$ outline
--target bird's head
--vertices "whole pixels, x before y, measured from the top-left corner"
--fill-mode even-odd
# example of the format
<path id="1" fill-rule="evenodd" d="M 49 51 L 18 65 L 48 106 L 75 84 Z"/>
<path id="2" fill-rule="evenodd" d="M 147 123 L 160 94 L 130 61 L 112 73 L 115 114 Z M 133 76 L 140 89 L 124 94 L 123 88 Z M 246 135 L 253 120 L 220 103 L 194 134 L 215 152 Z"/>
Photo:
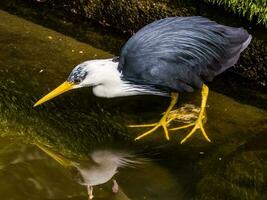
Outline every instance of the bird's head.
<path id="1" fill-rule="evenodd" d="M 111 59 L 100 59 L 96 60 L 93 60 L 84 62 L 76 66 L 72 71 L 66 81 L 49 93 L 42 98 L 34 104 L 34 107 L 39 105 L 57 96 L 70 90 L 79 88 L 84 87 L 96 86 L 105 83 L 109 76 L 111 71 L 109 71 L 118 65 L 118 64 L 117 60 Z"/>

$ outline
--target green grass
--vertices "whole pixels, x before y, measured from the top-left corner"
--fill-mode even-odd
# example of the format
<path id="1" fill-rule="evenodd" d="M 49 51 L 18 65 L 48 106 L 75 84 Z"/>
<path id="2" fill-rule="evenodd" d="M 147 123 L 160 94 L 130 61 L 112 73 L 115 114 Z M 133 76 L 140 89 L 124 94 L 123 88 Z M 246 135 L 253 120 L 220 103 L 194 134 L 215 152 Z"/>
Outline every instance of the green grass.
<path id="1" fill-rule="evenodd" d="M 214 4 L 221 5 L 228 9 L 232 10 L 232 11 L 249 19 L 250 20 L 254 20 L 254 18 L 257 22 L 258 23 L 267 26 L 267 1 L 265 0 L 204 0 L 207 2 Z"/>

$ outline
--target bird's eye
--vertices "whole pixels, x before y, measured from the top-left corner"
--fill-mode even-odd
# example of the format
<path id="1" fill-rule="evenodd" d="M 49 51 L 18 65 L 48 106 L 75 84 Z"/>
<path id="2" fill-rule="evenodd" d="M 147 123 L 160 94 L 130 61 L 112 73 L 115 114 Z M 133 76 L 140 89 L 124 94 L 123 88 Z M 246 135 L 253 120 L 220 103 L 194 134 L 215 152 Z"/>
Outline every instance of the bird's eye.
<path id="1" fill-rule="evenodd" d="M 84 70 L 80 67 L 72 71 L 67 80 L 70 82 L 71 82 L 77 85 L 78 84 L 80 84 L 86 77 L 88 73 L 88 72 Z"/>
<path id="2" fill-rule="evenodd" d="M 82 81 L 79 79 L 75 79 L 73 80 L 74 84 L 78 84 Z"/>

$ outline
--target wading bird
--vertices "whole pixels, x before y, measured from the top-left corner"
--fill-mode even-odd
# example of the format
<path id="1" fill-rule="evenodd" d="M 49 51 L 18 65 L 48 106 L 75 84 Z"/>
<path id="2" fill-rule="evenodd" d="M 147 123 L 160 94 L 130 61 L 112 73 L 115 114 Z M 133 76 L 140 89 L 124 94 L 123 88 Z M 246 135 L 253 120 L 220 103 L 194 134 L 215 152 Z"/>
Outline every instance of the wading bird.
<path id="1" fill-rule="evenodd" d="M 172 100 L 169 106 L 163 116 L 158 123 L 139 125 L 133 125 L 129 127 L 153 127 L 135 139 L 139 139 L 150 134 L 160 127 L 163 127 L 166 139 L 169 140 L 168 126 L 175 117 L 169 118 L 169 114 L 173 109 L 178 99 L 178 93 L 189 92 L 202 88 L 202 100 L 199 115 L 195 122 L 187 125 L 171 129 L 175 130 L 193 127 L 189 134 L 180 142 L 183 143 L 199 129 L 207 141 L 210 141 L 203 127 L 202 121 L 205 117 L 205 108 L 209 90 L 205 83 L 211 81 L 216 76 L 232 66 L 238 61 L 240 54 L 249 44 L 252 38 L 244 28 L 237 28 L 221 25 L 204 17 L 196 16 L 190 17 L 172 17 L 159 20 L 147 25 L 141 29 L 129 39 L 123 47 L 119 57 L 114 59 L 108 59 L 92 60 L 84 62 L 75 67 L 66 81 L 61 85 L 38 101 L 34 106 L 39 105 L 56 96 L 71 89 L 93 86 L 93 91 L 96 96 L 109 98 L 121 96 L 140 95 L 148 94 L 151 95 L 170 96 Z"/>
<path id="2" fill-rule="evenodd" d="M 34 144 L 51 157 L 69 171 L 72 176 L 72 178 L 80 184 L 86 186 L 88 191 L 89 199 L 93 199 L 93 186 L 103 184 L 109 181 L 118 172 L 118 168 L 125 167 L 135 167 L 138 165 L 144 164 L 144 162 L 148 162 L 144 159 L 138 158 L 131 153 L 115 151 L 107 150 L 99 150 L 92 152 L 88 160 L 73 161 L 64 157 L 58 153 L 43 145 L 38 143 Z M 119 187 L 115 179 L 113 179 L 113 185 L 112 189 L 113 193 L 118 193 Z"/>

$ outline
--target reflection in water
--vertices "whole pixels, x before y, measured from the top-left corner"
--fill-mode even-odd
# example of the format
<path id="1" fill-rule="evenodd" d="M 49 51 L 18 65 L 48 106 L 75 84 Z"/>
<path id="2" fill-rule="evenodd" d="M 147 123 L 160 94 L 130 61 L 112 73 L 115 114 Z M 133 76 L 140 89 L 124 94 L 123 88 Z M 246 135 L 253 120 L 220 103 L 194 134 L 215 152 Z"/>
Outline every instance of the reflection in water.
<path id="1" fill-rule="evenodd" d="M 86 160 L 73 161 L 64 157 L 58 153 L 39 143 L 35 145 L 38 147 L 50 156 L 68 170 L 71 174 L 74 179 L 80 184 L 86 186 L 88 191 L 89 199 L 93 199 L 93 186 L 99 185 L 108 182 L 116 174 L 119 167 L 133 167 L 137 165 L 142 164 L 145 160 L 138 159 L 133 155 L 129 153 L 107 150 L 98 150 L 91 153 L 90 158 Z M 118 193 L 119 189 L 118 185 L 115 179 L 113 179 L 113 183 L 112 190 L 114 193 Z"/>
<path id="2" fill-rule="evenodd" d="M 108 168 L 111 166 L 105 166 L 101 164 L 97 164 L 92 157 L 93 153 L 89 153 L 88 159 L 83 156 L 84 160 L 79 159 L 75 156 L 81 157 L 83 155 L 74 155 L 70 154 L 72 159 L 67 159 L 55 152 L 45 147 L 54 157 L 58 162 L 51 161 L 51 156 L 46 155 L 45 153 L 34 145 L 25 144 L 19 140 L 14 140 L 6 138 L 0 138 L 0 199 L 3 200 L 46 200 L 50 199 L 57 200 L 84 200 L 89 198 L 84 186 L 78 184 L 78 180 L 82 184 L 85 178 L 90 180 L 94 177 L 85 177 L 85 173 L 93 166 L 97 169 L 100 169 L 96 166 L 102 166 L 101 173 L 103 173 L 103 168 Z M 124 148 L 120 153 L 117 151 L 107 151 L 119 155 L 125 155 L 121 161 L 126 161 L 128 167 L 119 168 L 119 173 L 116 173 L 107 183 L 94 187 L 94 191 L 95 199 L 108 200 L 127 200 L 131 199 L 138 200 L 142 199 L 151 200 L 170 200 L 185 199 L 181 184 L 171 170 L 160 165 L 156 162 L 139 157 L 139 155 L 132 157 L 132 154 L 122 152 L 133 152 Z M 120 186 L 117 192 L 114 186 L 112 179 L 116 179 Z M 59 161 L 70 167 L 67 169 L 58 164 Z M 95 153 L 95 158 L 102 154 Z M 99 149 L 91 152 L 101 152 Z M 68 165 L 71 163 L 77 164 L 75 165 Z M 179 169 L 175 165 L 176 171 Z M 80 170 L 84 171 L 82 175 Z"/>

